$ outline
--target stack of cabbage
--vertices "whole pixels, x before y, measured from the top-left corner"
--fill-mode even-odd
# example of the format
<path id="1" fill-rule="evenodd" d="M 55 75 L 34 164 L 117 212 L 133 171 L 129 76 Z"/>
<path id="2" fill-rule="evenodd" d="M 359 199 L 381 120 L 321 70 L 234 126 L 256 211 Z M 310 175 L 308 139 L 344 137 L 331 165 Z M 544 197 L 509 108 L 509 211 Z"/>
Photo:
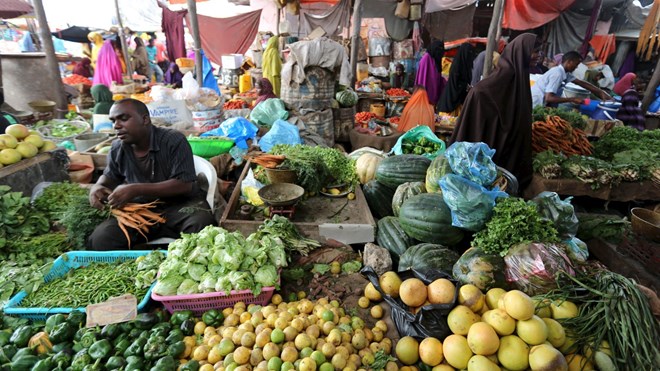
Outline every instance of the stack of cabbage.
<path id="1" fill-rule="evenodd" d="M 228 293 L 232 290 L 251 290 L 255 296 L 259 294 L 262 288 L 277 285 L 279 278 L 278 269 L 287 265 L 285 246 L 281 239 L 268 234 L 252 234 L 246 239 L 238 232 L 230 232 L 218 227 L 209 226 L 195 234 L 182 234 L 181 238 L 169 244 L 167 259 L 160 265 L 158 281 L 153 291 L 160 296 L 184 295 L 222 291 Z"/>

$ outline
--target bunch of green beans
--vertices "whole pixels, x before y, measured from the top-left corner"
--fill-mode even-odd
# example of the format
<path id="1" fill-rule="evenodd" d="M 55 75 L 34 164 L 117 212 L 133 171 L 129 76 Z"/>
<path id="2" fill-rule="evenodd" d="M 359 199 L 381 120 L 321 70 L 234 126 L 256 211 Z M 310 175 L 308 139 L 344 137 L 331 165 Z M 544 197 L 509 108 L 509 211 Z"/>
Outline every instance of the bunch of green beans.
<path id="1" fill-rule="evenodd" d="M 36 307 L 53 308 L 57 307 L 72 308 L 84 307 L 88 305 L 103 302 L 110 298 L 130 293 L 140 300 L 146 295 L 149 287 L 137 288 L 135 282 L 135 277 L 139 274 L 136 261 L 131 259 L 123 262 L 119 261 L 112 263 L 93 263 L 84 268 L 72 269 L 66 274 L 43 285 L 37 290 L 29 294 L 21 303 L 21 307 Z"/>

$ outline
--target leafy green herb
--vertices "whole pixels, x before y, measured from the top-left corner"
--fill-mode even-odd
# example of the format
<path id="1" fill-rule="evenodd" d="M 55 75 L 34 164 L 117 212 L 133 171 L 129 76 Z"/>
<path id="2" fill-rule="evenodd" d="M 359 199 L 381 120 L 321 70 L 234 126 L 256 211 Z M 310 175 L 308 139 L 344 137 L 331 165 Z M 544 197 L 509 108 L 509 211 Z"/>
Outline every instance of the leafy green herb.
<path id="1" fill-rule="evenodd" d="M 313 273 L 317 273 L 321 275 L 323 275 L 328 272 L 330 271 L 330 265 L 326 264 L 319 264 L 317 263 L 316 265 L 315 263 L 311 272 Z"/>
<path id="2" fill-rule="evenodd" d="M 321 246 L 321 245 L 318 241 L 304 237 L 297 231 L 295 225 L 286 218 L 275 214 L 271 219 L 265 220 L 258 230 L 255 234 L 259 238 L 264 235 L 268 235 L 283 242 L 286 250 L 290 253 L 295 252 L 299 253 L 304 256 L 307 256 L 309 252 Z"/>
<path id="3" fill-rule="evenodd" d="M 34 207 L 48 214 L 51 219 L 59 220 L 59 219 L 66 210 L 73 197 L 78 196 L 83 196 L 87 197 L 89 191 L 76 183 L 62 182 L 52 184 L 45 188 L 39 196 L 34 201 Z"/>
<path id="4" fill-rule="evenodd" d="M 548 107 L 538 106 L 534 108 L 532 115 L 533 115 L 533 121 L 545 121 L 546 116 L 558 116 L 562 119 L 570 123 L 572 127 L 583 130 L 585 129 L 587 123 L 584 117 L 579 113 L 575 111 Z"/>
<path id="5" fill-rule="evenodd" d="M 342 264 L 342 270 L 344 273 L 351 274 L 359 272 L 362 267 L 362 263 L 360 261 L 354 260 L 353 261 L 349 261 Z"/>
<path id="6" fill-rule="evenodd" d="M 578 214 L 579 226 L 577 234 L 578 238 L 584 241 L 588 241 L 598 237 L 604 241 L 617 243 L 621 242 L 624 236 L 628 234 L 631 230 L 631 223 L 625 218 L 621 218 L 617 216 L 611 215 Z"/>
<path id="7" fill-rule="evenodd" d="M 91 206 L 87 195 L 77 195 L 70 198 L 70 203 L 62 215 L 60 222 L 62 226 L 66 228 L 69 241 L 76 249 L 85 250 L 87 239 L 98 225 L 107 219 L 110 215 L 109 211 L 105 210 L 99 210 Z"/>
<path id="8" fill-rule="evenodd" d="M 558 233 L 552 222 L 541 217 L 535 204 L 526 202 L 519 198 L 512 198 L 499 199 L 493 211 L 493 216 L 487 224 L 485 229 L 475 234 L 473 246 L 479 248 L 488 253 L 498 253 L 502 256 L 506 255 L 510 247 L 519 243 L 538 242 L 559 242 Z"/>
<path id="9" fill-rule="evenodd" d="M 374 357 L 374 361 L 369 367 L 369 369 L 376 371 L 384 370 L 388 362 L 393 361 L 391 362 L 396 362 L 397 358 L 385 353 L 384 349 L 379 349 L 376 353 Z"/>
<path id="10" fill-rule="evenodd" d="M 621 152 L 640 148 L 653 153 L 660 153 L 660 129 L 642 131 L 629 127 L 623 126 L 614 128 L 593 144 L 594 148 L 594 156 L 604 160 L 612 160 L 615 154 Z"/>
<path id="11" fill-rule="evenodd" d="M 33 208 L 30 203 L 30 198 L 24 197 L 21 192 L 10 192 L 10 186 L 0 185 L 0 250 L 5 247 L 8 241 L 20 237 L 27 237 L 45 233 L 50 229 L 49 222 L 45 214 Z"/>

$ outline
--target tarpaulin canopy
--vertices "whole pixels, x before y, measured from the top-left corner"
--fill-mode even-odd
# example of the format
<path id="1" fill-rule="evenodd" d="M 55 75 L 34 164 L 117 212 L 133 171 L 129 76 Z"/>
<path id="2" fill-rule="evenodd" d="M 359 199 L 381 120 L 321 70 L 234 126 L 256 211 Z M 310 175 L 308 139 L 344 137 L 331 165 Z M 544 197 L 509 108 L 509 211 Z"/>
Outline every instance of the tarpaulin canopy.
<path id="1" fill-rule="evenodd" d="M 0 18 L 7 19 L 16 18 L 29 13 L 33 12 L 33 7 L 27 2 L 23 0 L 0 0 Z"/>
<path id="2" fill-rule="evenodd" d="M 88 34 L 94 30 L 87 27 L 72 26 L 68 28 L 50 33 L 54 36 L 60 39 L 67 41 L 83 43 L 89 43 Z"/>
<path id="3" fill-rule="evenodd" d="M 556 0 L 552 1 L 544 0 L 507 0 L 505 4 L 503 15 L 503 27 L 515 30 L 527 30 L 536 28 L 554 20 L 565 10 L 569 8 L 576 0 Z"/>
<path id="4" fill-rule="evenodd" d="M 261 9 L 251 12 L 227 18 L 218 18 L 201 15 L 198 14 L 199 31 L 203 49 L 210 60 L 215 63 L 221 65 L 221 56 L 234 53 L 244 54 L 253 42 L 258 32 L 261 13 Z"/>
<path id="5" fill-rule="evenodd" d="M 351 5 L 349 0 L 342 0 L 336 5 L 331 7 L 321 14 L 314 14 L 301 10 L 301 30 L 303 34 L 308 34 L 318 27 L 322 27 L 328 36 L 332 36 L 339 35 L 343 32 L 344 28 L 348 28 L 350 24 Z"/>
<path id="6" fill-rule="evenodd" d="M 44 6 L 50 27 L 57 28 L 62 28 L 73 25 L 81 27 L 97 28 L 106 30 L 118 25 L 114 0 L 43 0 Z M 118 0 L 119 9 L 123 25 L 134 31 L 147 32 L 161 31 L 161 20 L 162 12 L 158 5 L 157 0 Z"/>

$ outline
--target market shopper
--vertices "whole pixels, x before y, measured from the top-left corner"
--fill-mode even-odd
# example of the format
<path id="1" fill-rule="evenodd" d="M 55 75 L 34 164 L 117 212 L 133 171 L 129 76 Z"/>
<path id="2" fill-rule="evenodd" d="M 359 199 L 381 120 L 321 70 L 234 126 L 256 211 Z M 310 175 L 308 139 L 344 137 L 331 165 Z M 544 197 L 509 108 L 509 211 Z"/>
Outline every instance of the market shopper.
<path id="1" fill-rule="evenodd" d="M 281 75 L 282 63 L 279 50 L 279 36 L 272 36 L 268 41 L 263 56 L 262 62 L 263 77 L 267 78 L 271 83 L 273 87 L 273 91 L 276 96 L 280 96 L 281 84 Z"/>
<path id="2" fill-rule="evenodd" d="M 517 178 L 522 189 L 531 181 L 532 173 L 531 127 L 532 121 L 532 100 L 530 88 L 529 69 L 536 36 L 529 33 L 519 36 L 506 46 L 499 60 L 497 68 L 469 91 L 450 142 L 464 141 L 471 142 L 483 142 L 496 151 L 493 158 L 495 163 L 513 173 Z"/>
<path id="3" fill-rule="evenodd" d="M 92 68 L 96 69 L 97 67 L 96 65 L 99 53 L 101 49 L 104 44 L 103 38 L 101 34 L 97 32 L 90 32 L 87 37 L 89 41 L 93 44 L 91 52 L 91 64 Z"/>
<path id="4" fill-rule="evenodd" d="M 134 99 L 125 99 L 115 103 L 110 110 L 110 118 L 118 135 L 119 141 L 114 141 L 108 157 L 108 164 L 103 174 L 91 189 L 89 199 L 92 206 L 98 208 L 108 206 L 118 208 L 130 202 L 149 202 L 157 199 L 162 202 L 156 211 L 162 214 L 167 222 L 151 227 L 147 236 L 151 240 L 163 237 L 179 238 L 180 233 L 195 233 L 214 223 L 209 206 L 197 183 L 192 151 L 184 135 L 177 131 L 157 127 L 152 124 L 146 104 Z M 93 250 L 125 250 L 129 243 L 119 227 L 116 218 L 111 218 L 98 225 L 88 240 L 88 247 Z M 128 229 L 131 238 L 130 245 L 133 246 L 145 240 L 136 231 Z"/>
<path id="5" fill-rule="evenodd" d="M 437 107 L 438 111 L 448 113 L 453 116 L 458 116 L 461 107 L 467 95 L 469 89 L 471 85 L 473 63 L 475 58 L 474 47 L 468 43 L 463 43 L 460 46 L 456 56 L 453 60 L 451 67 L 447 84 L 440 97 Z"/>
<path id="6" fill-rule="evenodd" d="M 420 85 L 424 87 L 428 96 L 429 103 L 435 107 L 445 87 L 446 81 L 442 75 L 442 62 L 444 54 L 444 41 L 434 41 L 428 48 L 426 53 L 421 59 L 417 69 L 417 73 L 415 81 L 415 85 Z"/>
<path id="7" fill-rule="evenodd" d="M 165 83 L 172 86 L 174 88 L 181 88 L 182 86 L 183 73 L 180 71 L 179 67 L 176 63 L 172 62 L 166 72 L 164 78 Z"/>
<path id="8" fill-rule="evenodd" d="M 472 72 L 472 76 L 470 85 L 473 86 L 477 84 L 482 79 L 485 62 L 486 51 L 484 50 L 478 54 L 473 63 Z M 499 53 L 493 50 L 492 65 L 494 67 L 496 67 L 500 57 Z"/>
<path id="9" fill-rule="evenodd" d="M 624 125 L 632 127 L 639 130 L 644 130 L 646 121 L 645 116 L 640 106 L 639 93 L 633 88 L 623 92 L 621 100 L 622 105 L 617 113 L 616 118 L 624 123 Z"/>
<path id="10" fill-rule="evenodd" d="M 104 115 L 108 115 L 111 108 L 113 104 L 113 95 L 107 86 L 102 84 L 98 84 L 91 88 L 90 93 L 95 102 L 93 109 L 93 114 Z"/>
<path id="11" fill-rule="evenodd" d="M 143 41 L 141 37 L 135 37 L 134 40 L 136 47 L 133 52 L 132 61 L 134 71 L 138 74 L 144 76 L 149 80 L 151 75 L 150 71 L 148 55 Z"/>
<path id="12" fill-rule="evenodd" d="M 91 62 L 90 58 L 84 57 L 81 61 L 77 63 L 73 69 L 73 74 L 80 75 L 88 78 L 92 77 L 93 74 L 91 68 Z"/>
<path id="13" fill-rule="evenodd" d="M 155 38 L 150 38 L 146 47 L 147 56 L 150 69 L 154 73 L 157 83 L 163 83 L 163 72 L 158 64 L 157 59 L 158 49 L 155 44 Z M 151 78 L 151 76 L 148 77 Z"/>
<path id="14" fill-rule="evenodd" d="M 271 83 L 268 79 L 264 77 L 257 81 L 255 85 L 256 92 L 257 94 L 257 98 L 254 104 L 254 107 L 267 100 L 273 98 L 278 98 L 274 93 L 273 89 L 273 85 Z"/>
<path id="15" fill-rule="evenodd" d="M 552 68 L 542 75 L 531 88 L 532 96 L 532 107 L 551 105 L 555 105 L 561 103 L 583 104 L 583 99 L 577 98 L 567 98 L 561 97 L 565 84 L 571 82 L 589 91 L 603 100 L 610 100 L 611 98 L 607 93 L 595 86 L 585 81 L 576 78 L 572 74 L 581 62 L 582 58 L 578 52 L 574 51 L 570 51 L 562 55 L 560 64 Z"/>
<path id="16" fill-rule="evenodd" d="M 98 53 L 98 59 L 96 65 L 93 81 L 93 85 L 103 84 L 110 87 L 114 81 L 117 84 L 123 84 L 123 78 L 121 64 L 119 58 L 115 52 L 110 40 L 106 40 Z"/>
<path id="17" fill-rule="evenodd" d="M 397 130 L 401 132 L 406 132 L 420 125 L 426 125 L 433 131 L 435 128 L 435 118 L 434 107 L 429 102 L 426 90 L 422 85 L 415 86 L 413 94 L 404 108 L 398 125 Z"/>
<path id="18" fill-rule="evenodd" d="M 629 89 L 633 89 L 635 86 L 636 77 L 637 77 L 635 73 L 627 73 L 618 81 L 614 84 L 613 91 L 616 95 L 623 96 L 625 92 Z"/>

